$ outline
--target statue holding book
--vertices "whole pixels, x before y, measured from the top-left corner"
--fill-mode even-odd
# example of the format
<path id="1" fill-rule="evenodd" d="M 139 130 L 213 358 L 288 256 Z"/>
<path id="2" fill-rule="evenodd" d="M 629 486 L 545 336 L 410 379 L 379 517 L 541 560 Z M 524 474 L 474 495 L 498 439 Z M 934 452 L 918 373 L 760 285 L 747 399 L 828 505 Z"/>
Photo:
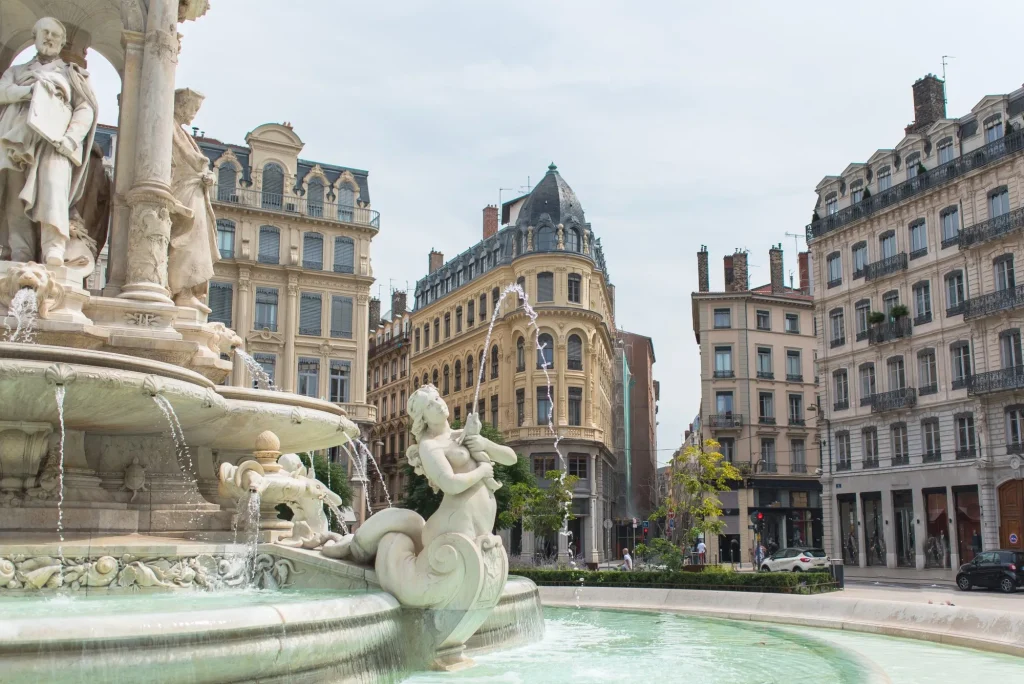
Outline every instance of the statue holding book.
<path id="1" fill-rule="evenodd" d="M 67 39 L 66 28 L 56 18 L 44 17 L 36 22 L 33 32 L 37 54 L 30 62 L 10 67 L 0 78 L 0 257 L 22 262 L 40 261 L 51 267 L 63 266 L 67 246 L 71 236 L 70 212 L 84 192 L 89 159 L 97 124 L 98 106 L 87 72 L 79 66 L 60 59 L 60 53 Z"/>

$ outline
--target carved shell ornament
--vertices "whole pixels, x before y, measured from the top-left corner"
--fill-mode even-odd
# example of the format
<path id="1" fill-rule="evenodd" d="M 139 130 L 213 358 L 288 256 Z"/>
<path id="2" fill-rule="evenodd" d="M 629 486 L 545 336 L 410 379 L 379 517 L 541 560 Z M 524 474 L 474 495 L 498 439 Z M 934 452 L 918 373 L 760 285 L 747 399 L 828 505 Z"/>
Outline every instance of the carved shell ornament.
<path id="1" fill-rule="evenodd" d="M 141 465 L 137 456 L 131 462 L 125 469 L 122 490 L 131 491 L 132 495 L 130 501 L 134 502 L 139 491 L 147 491 L 146 480 L 146 471 L 145 467 Z"/>

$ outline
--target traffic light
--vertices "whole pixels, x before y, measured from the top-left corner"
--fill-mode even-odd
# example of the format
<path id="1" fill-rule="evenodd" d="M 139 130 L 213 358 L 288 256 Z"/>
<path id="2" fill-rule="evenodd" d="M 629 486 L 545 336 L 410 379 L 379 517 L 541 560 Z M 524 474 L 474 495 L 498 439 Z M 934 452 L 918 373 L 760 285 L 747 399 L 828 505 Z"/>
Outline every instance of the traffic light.
<path id="1" fill-rule="evenodd" d="M 764 531 L 765 519 L 764 511 L 756 510 L 751 513 L 751 519 L 753 526 L 755 532 L 759 534 Z"/>

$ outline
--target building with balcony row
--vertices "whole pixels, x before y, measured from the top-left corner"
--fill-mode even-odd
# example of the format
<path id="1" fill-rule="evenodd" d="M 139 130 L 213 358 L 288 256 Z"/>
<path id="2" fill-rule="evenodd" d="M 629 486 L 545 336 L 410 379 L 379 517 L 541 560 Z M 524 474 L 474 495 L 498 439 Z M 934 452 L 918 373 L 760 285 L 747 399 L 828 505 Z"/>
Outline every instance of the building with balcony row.
<path id="1" fill-rule="evenodd" d="M 702 444 L 707 438 L 718 441 L 723 458 L 738 467 L 743 477 L 733 490 L 720 495 L 726 528 L 718 539 L 706 539 L 709 555 L 736 562 L 752 563 L 755 539 L 747 521 L 753 509 L 766 511 L 765 545 L 770 548 L 822 544 L 820 467 L 816 415 L 812 408 L 816 389 L 813 365 L 815 342 L 807 254 L 799 254 L 800 289 L 785 285 L 782 248 L 774 246 L 769 252 L 771 283 L 751 289 L 748 284 L 747 252 L 739 251 L 724 258 L 724 291 L 710 291 L 708 253 L 704 247 L 697 253 L 699 290 L 691 295 L 693 328 L 701 355 L 701 411 L 686 444 Z"/>
<path id="2" fill-rule="evenodd" d="M 946 117 L 943 82 L 930 74 L 913 85 L 915 119 L 894 148 L 879 149 L 864 162 L 851 163 L 840 175 L 826 177 L 817 185 L 818 202 L 806 235 L 811 253 L 823 435 L 827 450 L 824 470 L 825 548 L 849 565 L 907 569 L 911 573 L 929 568 L 948 576 L 983 548 L 1024 548 L 1024 484 L 1021 480 L 1021 455 L 1024 450 L 1024 362 L 1021 355 L 1021 328 L 1024 321 L 1024 288 L 1016 283 L 1015 267 L 1024 257 L 1024 210 L 1021 206 L 1024 174 L 1024 89 L 985 97 L 962 118 Z"/>

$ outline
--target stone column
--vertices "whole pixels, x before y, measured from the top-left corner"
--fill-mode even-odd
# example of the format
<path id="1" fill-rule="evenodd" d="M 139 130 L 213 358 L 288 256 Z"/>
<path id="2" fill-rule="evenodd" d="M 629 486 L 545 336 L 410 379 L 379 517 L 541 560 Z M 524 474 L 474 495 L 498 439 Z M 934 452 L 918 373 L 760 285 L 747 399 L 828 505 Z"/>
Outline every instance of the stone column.
<path id="1" fill-rule="evenodd" d="M 556 371 L 554 380 L 555 386 L 552 396 L 553 401 L 557 402 L 554 406 L 556 427 L 568 425 L 567 403 L 568 389 L 566 385 L 565 376 L 567 347 L 565 343 L 559 342 L 555 343 L 555 352 L 553 356 Z"/>
<path id="2" fill-rule="evenodd" d="M 841 549 L 837 555 L 837 548 L 835 544 L 835 534 L 834 525 L 836 524 L 834 511 L 837 504 L 833 492 L 831 476 L 825 473 L 820 480 L 822 487 L 822 515 L 823 547 L 830 558 L 842 558 Z"/>
<path id="3" fill-rule="evenodd" d="M 955 521 L 956 512 L 954 494 L 951 487 L 947 486 L 946 491 L 947 525 L 947 536 L 950 560 L 950 569 L 956 569 L 960 566 L 959 553 L 959 545 L 958 530 Z"/>
<path id="4" fill-rule="evenodd" d="M 863 502 L 859 493 L 855 495 L 855 503 L 857 522 L 858 567 L 862 568 L 866 567 L 866 533 L 863 512 Z"/>
<path id="5" fill-rule="evenodd" d="M 590 466 L 588 474 L 590 481 L 590 527 L 586 559 L 593 569 L 597 569 L 597 565 L 600 561 L 600 551 L 601 545 L 598 541 L 603 539 L 603 530 L 598 497 L 598 455 L 593 453 L 590 457 Z"/>
<path id="6" fill-rule="evenodd" d="M 589 352 L 586 356 L 585 376 L 584 385 L 584 425 L 593 428 L 594 424 L 592 381 L 597 375 L 597 356 L 592 348 L 593 342 L 587 346 Z"/>
<path id="7" fill-rule="evenodd" d="M 533 531 L 525 530 L 522 531 L 522 546 L 520 556 L 524 563 L 532 563 L 535 551 L 535 535 Z"/>
<path id="8" fill-rule="evenodd" d="M 178 205 L 170 191 L 173 126 L 173 106 L 177 57 L 180 46 L 177 32 L 178 2 L 171 0 L 150 0 L 147 19 L 138 106 L 137 131 L 144 132 L 135 139 L 134 183 L 126 199 L 131 211 L 129 225 L 125 283 L 119 296 L 123 298 L 166 303 L 172 303 L 167 286 L 167 260 L 172 214 Z"/>
<path id="9" fill-rule="evenodd" d="M 369 326 L 368 313 L 369 297 L 365 292 L 356 296 L 353 317 L 353 332 L 357 348 L 357 356 L 353 362 L 351 379 L 352 389 L 350 396 L 351 401 L 357 403 L 366 403 L 368 389 L 367 384 L 367 370 L 366 361 L 368 353 L 368 346 Z"/>
<path id="10" fill-rule="evenodd" d="M 135 178 L 135 152 L 137 147 L 138 113 L 145 34 L 127 30 L 122 32 L 122 44 L 125 49 L 125 63 L 122 75 L 122 86 L 119 98 L 119 111 L 114 186 L 112 201 L 110 229 L 108 237 L 108 258 L 107 281 L 104 287 L 104 295 L 111 297 L 118 295 L 125 282 L 128 256 L 128 243 L 131 209 L 126 200 L 127 194 L 132 188 Z"/>
<path id="11" fill-rule="evenodd" d="M 894 515 L 894 509 L 891 491 L 882 491 L 883 539 L 886 551 L 886 558 L 885 560 L 887 568 L 895 568 L 897 564 L 896 543 L 896 521 Z"/>
<path id="12" fill-rule="evenodd" d="M 915 565 L 916 569 L 921 570 L 925 568 L 925 544 L 926 528 L 922 521 L 926 520 L 927 512 L 925 501 L 921 488 L 917 488 L 912 491 L 914 513 L 913 527 L 914 533 L 914 539 Z"/>
<path id="13" fill-rule="evenodd" d="M 280 386 L 286 391 L 296 392 L 297 388 L 297 360 L 295 356 L 295 338 L 297 334 L 298 290 L 297 276 L 290 276 L 287 285 L 287 293 L 284 330 L 282 331 L 285 343 Z"/>

